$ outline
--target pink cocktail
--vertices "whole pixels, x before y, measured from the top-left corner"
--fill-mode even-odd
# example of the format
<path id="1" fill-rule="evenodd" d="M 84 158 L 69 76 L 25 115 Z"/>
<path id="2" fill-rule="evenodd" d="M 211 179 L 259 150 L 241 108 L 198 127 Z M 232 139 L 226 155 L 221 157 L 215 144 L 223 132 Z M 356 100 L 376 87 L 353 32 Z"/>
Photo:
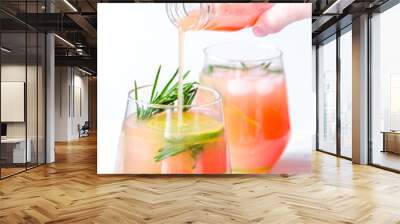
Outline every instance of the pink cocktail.
<path id="1" fill-rule="evenodd" d="M 116 173 L 129 174 L 219 174 L 230 173 L 229 158 L 229 154 L 226 147 L 221 99 L 217 92 L 208 88 L 202 87 L 198 87 L 196 97 L 191 105 L 184 105 L 184 112 L 180 121 L 176 105 L 160 105 L 148 104 L 147 101 L 139 101 L 132 98 L 132 93 L 129 94 L 126 116 L 124 120 L 118 148 L 118 159 L 116 167 Z M 138 116 L 138 109 L 145 111 L 151 111 L 157 114 L 145 118 Z M 150 86 L 138 88 L 138 93 L 142 96 L 149 96 Z"/>
<path id="2" fill-rule="evenodd" d="M 216 89 L 222 95 L 225 122 L 230 152 L 231 164 L 233 173 L 268 173 L 281 156 L 288 142 L 290 133 L 290 124 L 285 77 L 283 72 L 280 51 L 255 45 L 237 43 L 239 44 L 224 44 L 212 46 L 206 49 L 206 62 L 200 80 L 203 85 Z"/>

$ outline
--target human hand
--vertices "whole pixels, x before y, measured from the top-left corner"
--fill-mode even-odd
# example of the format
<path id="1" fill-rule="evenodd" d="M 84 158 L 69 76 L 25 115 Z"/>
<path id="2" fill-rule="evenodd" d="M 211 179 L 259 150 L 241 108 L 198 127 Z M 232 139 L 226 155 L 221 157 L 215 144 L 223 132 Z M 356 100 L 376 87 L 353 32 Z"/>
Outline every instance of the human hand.
<path id="1" fill-rule="evenodd" d="M 275 4 L 264 12 L 258 18 L 252 29 L 253 29 L 253 33 L 257 36 L 264 36 L 278 32 L 288 25 L 296 21 L 311 17 L 311 4 L 297 3 L 291 3 L 289 4 Z"/>

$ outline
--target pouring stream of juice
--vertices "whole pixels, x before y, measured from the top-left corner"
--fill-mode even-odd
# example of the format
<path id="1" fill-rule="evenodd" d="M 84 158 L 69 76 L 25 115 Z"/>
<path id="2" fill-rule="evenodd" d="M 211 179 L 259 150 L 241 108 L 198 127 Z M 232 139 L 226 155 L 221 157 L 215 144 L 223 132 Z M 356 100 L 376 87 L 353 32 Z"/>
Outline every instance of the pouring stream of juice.
<path id="1" fill-rule="evenodd" d="M 179 77 L 178 86 L 178 118 L 178 127 L 182 125 L 183 123 L 183 118 L 182 120 L 183 114 L 184 101 L 183 86 L 184 64 L 184 52 L 185 34 L 196 21 L 194 17 L 190 16 L 188 16 L 183 19 L 179 21 L 178 32 L 179 38 L 178 36 L 179 45 L 178 43 L 179 52 L 179 56 L 178 79 Z"/>
<path id="2" fill-rule="evenodd" d="M 183 78 L 184 58 L 184 45 L 185 31 L 181 25 L 179 28 L 179 62 L 178 75 L 179 79 L 178 86 L 178 127 L 182 125 L 182 116 L 184 103 L 183 86 Z"/>

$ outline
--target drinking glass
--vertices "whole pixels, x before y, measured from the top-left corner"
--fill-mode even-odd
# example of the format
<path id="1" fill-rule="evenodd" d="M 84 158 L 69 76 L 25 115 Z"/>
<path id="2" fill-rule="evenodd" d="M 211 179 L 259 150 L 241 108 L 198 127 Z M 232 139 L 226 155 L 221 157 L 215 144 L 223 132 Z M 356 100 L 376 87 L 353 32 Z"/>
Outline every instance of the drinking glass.
<path id="1" fill-rule="evenodd" d="M 232 173 L 268 173 L 281 156 L 288 142 L 290 133 L 290 124 L 285 77 L 282 62 L 281 51 L 275 48 L 266 47 L 252 43 L 224 43 L 210 46 L 204 50 L 205 56 L 204 67 L 200 76 L 200 83 L 216 90 L 221 94 L 223 103 L 225 123 L 227 132 L 227 138 L 230 154 Z"/>
<path id="2" fill-rule="evenodd" d="M 230 172 L 228 153 L 225 140 L 223 115 L 221 98 L 217 91 L 206 87 L 198 86 L 196 95 L 191 105 L 184 105 L 181 121 L 178 117 L 178 105 L 168 105 L 148 104 L 153 86 L 143 86 L 129 92 L 126 112 L 119 143 L 118 150 L 117 173 L 136 174 L 222 174 Z"/>

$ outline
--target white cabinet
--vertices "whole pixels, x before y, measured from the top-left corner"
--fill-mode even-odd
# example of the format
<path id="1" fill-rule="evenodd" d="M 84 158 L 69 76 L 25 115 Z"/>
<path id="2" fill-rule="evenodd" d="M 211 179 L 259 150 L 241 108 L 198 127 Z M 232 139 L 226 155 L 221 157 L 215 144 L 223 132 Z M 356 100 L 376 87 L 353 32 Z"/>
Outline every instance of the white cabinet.
<path id="1" fill-rule="evenodd" d="M 25 138 L 8 138 L 6 139 L 2 139 L 1 141 L 2 147 L 5 146 L 8 150 L 12 151 L 12 163 L 20 163 L 31 162 L 32 160 L 32 152 L 31 154 L 32 143 L 31 139 L 28 138 L 26 142 L 27 143 L 26 152 L 25 149 Z"/>

